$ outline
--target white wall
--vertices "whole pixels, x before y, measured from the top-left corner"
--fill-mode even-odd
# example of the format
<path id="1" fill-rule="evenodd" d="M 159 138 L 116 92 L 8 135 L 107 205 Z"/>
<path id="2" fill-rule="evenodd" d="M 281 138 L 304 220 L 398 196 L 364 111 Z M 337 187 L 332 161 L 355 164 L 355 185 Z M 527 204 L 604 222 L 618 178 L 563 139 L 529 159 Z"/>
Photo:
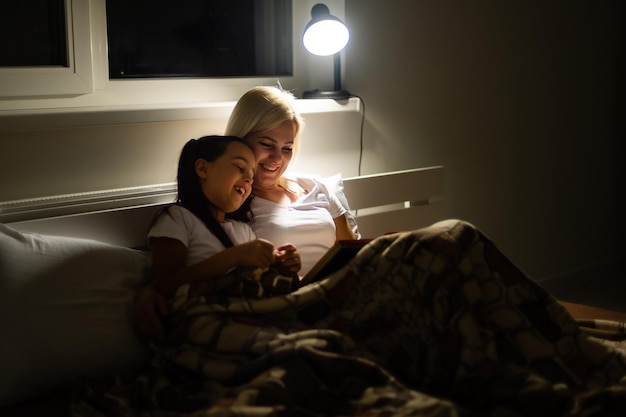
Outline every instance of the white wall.
<path id="1" fill-rule="evenodd" d="M 366 113 L 364 173 L 438 164 L 446 165 L 447 216 L 467 219 L 483 229 L 529 274 L 542 279 L 614 260 L 625 252 L 623 194 L 626 189 L 622 165 L 624 128 L 624 107 L 617 108 L 617 93 L 623 94 L 624 71 L 617 42 L 617 22 L 625 16 L 619 1 L 556 0 L 552 1 L 482 1 L 346 0 L 346 17 L 354 35 L 346 53 L 345 88 L 365 99 Z"/>
<path id="2" fill-rule="evenodd" d="M 229 114 L 236 102 L 224 102 L 214 106 L 154 109 L 142 111 L 113 107 L 98 111 L 63 111 L 58 109 L 31 115 L 5 115 L 0 118 L 0 178 L 4 179 L 0 184 L 0 201 L 9 201 L 174 182 L 179 155 L 184 143 L 190 139 L 213 134 L 223 134 Z M 330 100 L 298 100 L 296 104 L 305 119 L 305 128 L 301 136 L 301 149 L 293 163 L 291 170 L 331 175 L 340 172 L 346 177 L 357 175 L 359 135 L 361 117 L 359 101 L 355 98 L 348 101 L 338 102 Z"/>

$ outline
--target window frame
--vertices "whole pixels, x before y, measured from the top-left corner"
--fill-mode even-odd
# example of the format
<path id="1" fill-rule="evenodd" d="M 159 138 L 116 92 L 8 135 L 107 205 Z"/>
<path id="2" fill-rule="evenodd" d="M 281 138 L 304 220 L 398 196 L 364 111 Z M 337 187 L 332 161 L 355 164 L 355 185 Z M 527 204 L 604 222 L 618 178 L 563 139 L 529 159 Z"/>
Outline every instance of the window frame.
<path id="1" fill-rule="evenodd" d="M 22 67 L 0 68 L 0 97 L 70 96 L 91 93 L 93 88 L 90 15 L 90 1 L 78 0 L 65 0 L 65 6 L 68 61 L 68 67 Z"/>
<path id="2" fill-rule="evenodd" d="M 317 78 L 311 76 L 317 73 L 324 78 L 331 78 L 332 61 L 309 54 L 301 46 L 301 31 L 310 19 L 310 9 L 318 0 L 300 0 L 292 2 L 293 24 L 293 75 L 282 77 L 199 79 L 167 79 L 109 80 L 105 0 L 65 0 L 67 6 L 68 26 L 72 28 L 68 38 L 68 49 L 71 53 L 71 67 L 62 69 L 44 68 L 22 68 L 0 69 L 0 116 L 47 113 L 62 109 L 80 111 L 80 109 L 94 111 L 111 108 L 134 110 L 138 109 L 194 107 L 236 100 L 248 89 L 258 85 L 274 85 L 278 83 L 298 96 L 305 90 L 311 88 L 312 83 L 319 87 Z M 327 0 L 327 4 L 335 10 L 334 14 L 343 17 L 344 0 Z"/>

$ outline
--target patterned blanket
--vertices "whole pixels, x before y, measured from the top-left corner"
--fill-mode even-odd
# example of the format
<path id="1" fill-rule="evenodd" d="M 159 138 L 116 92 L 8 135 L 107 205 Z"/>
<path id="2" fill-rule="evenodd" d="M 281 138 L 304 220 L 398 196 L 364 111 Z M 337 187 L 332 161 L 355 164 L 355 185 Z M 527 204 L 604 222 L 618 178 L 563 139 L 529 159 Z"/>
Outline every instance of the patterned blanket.
<path id="1" fill-rule="evenodd" d="M 154 359 L 148 370 L 129 381 L 85 381 L 77 387 L 71 406 L 74 417 L 117 416 L 379 416 L 398 415 L 431 417 L 448 416 L 626 416 L 626 351 L 601 334 L 587 334 L 593 323 L 581 327 L 554 298 L 521 272 L 478 229 L 463 221 L 448 220 L 424 229 L 379 237 L 363 248 L 348 266 L 319 282 L 285 294 L 260 298 L 191 296 L 179 304 L 169 321 L 166 341 L 154 345 Z M 599 329 L 614 334 L 612 329 Z"/>

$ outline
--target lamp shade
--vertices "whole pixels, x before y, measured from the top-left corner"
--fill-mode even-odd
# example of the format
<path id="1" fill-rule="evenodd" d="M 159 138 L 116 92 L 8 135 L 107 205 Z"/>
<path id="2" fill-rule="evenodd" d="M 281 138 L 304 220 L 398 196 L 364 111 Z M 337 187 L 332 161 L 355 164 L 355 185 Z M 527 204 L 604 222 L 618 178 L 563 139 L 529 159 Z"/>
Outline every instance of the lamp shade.
<path id="1" fill-rule="evenodd" d="M 331 15 L 327 6 L 321 3 L 315 5 L 311 10 L 312 19 L 307 25 L 303 33 L 303 43 L 306 49 L 313 54 L 321 56 L 326 56 L 334 54 L 341 51 L 348 43 L 350 36 L 348 28 L 341 20 L 336 17 Z"/>

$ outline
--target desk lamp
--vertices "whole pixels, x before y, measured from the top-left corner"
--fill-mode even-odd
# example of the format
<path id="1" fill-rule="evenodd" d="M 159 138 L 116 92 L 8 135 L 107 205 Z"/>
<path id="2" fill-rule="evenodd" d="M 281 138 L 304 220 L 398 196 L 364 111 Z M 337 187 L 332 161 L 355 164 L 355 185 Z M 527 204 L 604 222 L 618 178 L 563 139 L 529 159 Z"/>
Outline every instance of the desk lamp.
<path id="1" fill-rule="evenodd" d="M 348 28 L 340 19 L 330 14 L 328 7 L 325 4 L 319 3 L 314 5 L 311 11 L 312 20 L 306 25 L 304 30 L 302 40 L 305 47 L 310 53 L 320 56 L 325 56 L 334 55 L 334 90 L 326 91 L 318 90 L 304 91 L 303 96 L 304 99 L 326 98 L 338 100 L 347 99 L 351 96 L 349 92 L 341 88 L 341 75 L 340 52 L 347 45 L 350 35 Z"/>

